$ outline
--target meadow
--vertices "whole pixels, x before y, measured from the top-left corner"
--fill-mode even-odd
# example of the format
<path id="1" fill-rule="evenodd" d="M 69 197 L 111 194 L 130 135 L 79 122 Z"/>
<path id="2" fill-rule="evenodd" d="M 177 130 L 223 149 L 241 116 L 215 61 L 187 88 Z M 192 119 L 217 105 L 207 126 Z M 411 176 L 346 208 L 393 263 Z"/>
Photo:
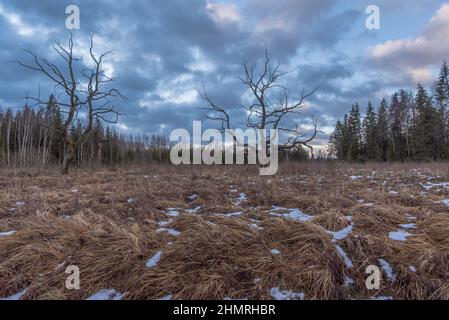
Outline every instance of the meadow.
<path id="1" fill-rule="evenodd" d="M 67 176 L 62 176 L 57 169 L 3 169 L 0 174 L 0 298 L 17 299 L 78 299 L 99 298 L 124 299 L 449 299 L 449 163 L 365 164 L 348 164 L 340 162 L 283 163 L 276 176 L 260 176 L 256 166 L 191 166 L 155 165 L 131 167 L 72 170 Z M 368 289 L 366 269 L 372 264 L 381 270 L 381 280 L 379 289 Z M 66 289 L 67 266 L 77 266 L 80 271 L 80 289 Z"/>

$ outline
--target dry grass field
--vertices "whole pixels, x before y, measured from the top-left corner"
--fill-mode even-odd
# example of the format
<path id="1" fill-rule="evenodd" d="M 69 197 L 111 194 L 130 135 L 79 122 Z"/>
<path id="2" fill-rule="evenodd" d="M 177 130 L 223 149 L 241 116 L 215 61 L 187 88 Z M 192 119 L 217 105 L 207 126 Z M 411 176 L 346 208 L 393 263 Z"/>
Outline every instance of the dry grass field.
<path id="1" fill-rule="evenodd" d="M 261 177 L 255 167 L 196 167 L 154 166 L 131 168 L 72 171 L 67 177 L 60 176 L 56 170 L 5 170 L 0 173 L 0 298 L 43 299 L 86 299 L 99 292 L 115 298 L 132 299 L 426 299 L 449 299 L 449 163 L 426 164 L 348 165 L 333 163 L 284 165 L 276 176 Z M 365 268 L 376 264 L 382 271 L 380 290 L 367 290 Z M 80 269 L 80 290 L 65 289 L 66 267 L 74 264 Z"/>

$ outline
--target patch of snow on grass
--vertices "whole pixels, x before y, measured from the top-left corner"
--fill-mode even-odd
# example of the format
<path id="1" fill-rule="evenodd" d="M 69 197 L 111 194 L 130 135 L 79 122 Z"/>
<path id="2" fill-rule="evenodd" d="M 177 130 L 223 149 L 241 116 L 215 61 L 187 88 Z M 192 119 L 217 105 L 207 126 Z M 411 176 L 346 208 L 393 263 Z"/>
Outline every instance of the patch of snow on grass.
<path id="1" fill-rule="evenodd" d="M 396 279 L 396 275 L 393 270 L 391 266 L 386 260 L 382 259 L 378 259 L 379 264 L 380 262 L 381 267 L 387 278 L 390 282 L 394 282 Z"/>
<path id="2" fill-rule="evenodd" d="M 444 200 L 436 202 L 444 205 L 447 206 L 449 206 L 449 199 L 446 199 Z"/>
<path id="3" fill-rule="evenodd" d="M 11 231 L 4 232 L 0 232 L 0 237 L 5 237 L 13 235 L 13 234 L 17 232 L 15 230 L 11 230 Z"/>
<path id="4" fill-rule="evenodd" d="M 169 221 L 162 221 L 158 222 L 158 225 L 161 227 L 168 225 L 168 224 L 172 223 L 172 220 L 167 220 Z"/>
<path id="5" fill-rule="evenodd" d="M 409 266 L 409 270 L 414 273 L 417 271 L 415 267 L 413 266 Z"/>
<path id="6" fill-rule="evenodd" d="M 161 298 L 157 299 L 158 300 L 172 300 L 172 296 L 173 297 L 170 293 L 169 295 L 167 295 Z"/>
<path id="7" fill-rule="evenodd" d="M 333 235 L 333 240 L 341 240 L 346 238 L 352 231 L 353 226 L 351 225 L 349 225 L 349 226 L 341 230 L 336 232 L 328 231 L 329 233 Z"/>
<path id="8" fill-rule="evenodd" d="M 350 177 L 352 181 L 356 181 L 365 178 L 362 176 L 350 176 Z"/>
<path id="9" fill-rule="evenodd" d="M 189 199 L 187 200 L 193 201 L 198 198 L 198 194 L 193 194 L 187 197 Z"/>
<path id="10" fill-rule="evenodd" d="M 303 292 L 295 292 L 288 290 L 280 290 L 280 289 L 276 287 L 271 289 L 270 292 L 271 297 L 276 300 L 304 300 L 304 296 L 305 296 Z"/>
<path id="11" fill-rule="evenodd" d="M 337 251 L 341 257 L 342 257 L 347 268 L 351 268 L 353 267 L 353 263 L 352 262 L 347 255 L 343 249 L 338 245 L 336 247 Z"/>
<path id="12" fill-rule="evenodd" d="M 169 211 L 165 214 L 171 217 L 177 217 L 179 216 L 179 212 L 177 208 L 168 208 L 167 210 Z"/>
<path id="13" fill-rule="evenodd" d="M 281 251 L 277 249 L 271 249 L 270 251 L 272 255 L 277 255 L 281 254 Z"/>
<path id="14" fill-rule="evenodd" d="M 136 200 L 134 198 L 130 198 L 127 200 L 128 204 L 130 204 L 135 203 Z"/>
<path id="15" fill-rule="evenodd" d="M 393 300 L 393 297 L 389 296 L 378 296 L 374 297 L 370 297 L 369 300 Z"/>
<path id="16" fill-rule="evenodd" d="M 422 187 L 428 191 L 429 190 L 435 187 L 449 189 L 449 182 L 435 183 L 427 182 L 427 185 L 421 184 Z"/>
<path id="17" fill-rule="evenodd" d="M 407 229 L 415 229 L 417 228 L 415 223 L 410 223 L 406 224 L 402 224 L 398 225 L 402 228 Z"/>
<path id="18" fill-rule="evenodd" d="M 411 236 L 411 234 L 403 230 L 399 230 L 395 231 L 389 232 L 388 237 L 393 240 L 398 241 L 406 241 L 407 239 L 407 237 Z"/>
<path id="19" fill-rule="evenodd" d="M 220 216 L 227 217 L 233 217 L 240 216 L 244 213 L 241 211 L 237 211 L 239 212 L 234 212 L 221 214 L 217 214 Z"/>
<path id="20" fill-rule="evenodd" d="M 240 193 L 239 196 L 239 198 L 235 199 L 233 203 L 235 204 L 233 205 L 239 205 L 244 202 L 247 201 L 247 197 L 245 193 Z"/>
<path id="21" fill-rule="evenodd" d="M 354 282 L 354 280 L 346 275 L 345 276 L 345 277 L 343 285 L 345 287 L 347 287 L 353 284 Z"/>
<path id="22" fill-rule="evenodd" d="M 263 230 L 264 228 L 259 226 L 255 223 L 251 223 L 253 224 L 250 224 L 250 227 L 255 230 Z"/>
<path id="23" fill-rule="evenodd" d="M 25 204 L 25 202 L 19 201 L 17 202 L 16 203 L 16 207 L 23 207 Z"/>
<path id="24" fill-rule="evenodd" d="M 162 253 L 162 251 L 159 251 L 151 257 L 146 263 L 146 267 L 150 268 L 154 268 L 158 263 L 160 260 Z"/>
<path id="25" fill-rule="evenodd" d="M 27 288 L 15 294 L 5 298 L 0 298 L 0 300 L 20 300 L 23 295 L 25 295 L 28 289 Z"/>
<path id="26" fill-rule="evenodd" d="M 157 232 L 168 232 L 170 235 L 177 236 L 181 234 L 181 232 L 175 229 L 171 228 L 160 228 L 155 231 Z"/>
<path id="27" fill-rule="evenodd" d="M 197 213 L 199 210 L 203 208 L 203 206 L 197 206 L 197 207 L 189 209 L 187 209 L 187 212 L 191 214 Z"/>
<path id="28" fill-rule="evenodd" d="M 276 206 L 272 206 L 272 210 L 269 214 L 274 216 L 283 217 L 292 220 L 298 221 L 302 221 L 306 222 L 312 220 L 313 216 L 308 215 L 302 212 L 301 210 L 297 209 L 288 209 Z M 278 211 L 288 211 L 288 213 L 278 213 Z"/>
<path id="29" fill-rule="evenodd" d="M 120 300 L 123 298 L 123 294 L 122 294 L 117 291 L 113 289 L 103 289 L 87 298 L 87 300 Z"/>

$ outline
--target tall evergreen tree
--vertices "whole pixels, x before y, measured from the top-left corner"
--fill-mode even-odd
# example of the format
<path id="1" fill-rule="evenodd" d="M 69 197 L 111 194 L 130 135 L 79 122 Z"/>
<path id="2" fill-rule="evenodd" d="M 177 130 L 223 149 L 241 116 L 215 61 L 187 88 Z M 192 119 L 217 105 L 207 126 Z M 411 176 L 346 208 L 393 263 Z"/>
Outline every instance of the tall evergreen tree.
<path id="1" fill-rule="evenodd" d="M 347 133 L 349 141 L 349 147 L 347 151 L 348 152 L 347 157 L 348 161 L 359 160 L 361 156 L 361 121 L 360 108 L 357 102 L 352 108 L 348 118 L 348 122 Z"/>
<path id="2" fill-rule="evenodd" d="M 369 160 L 376 160 L 378 152 L 377 139 L 377 116 L 370 102 L 369 102 L 366 115 L 363 121 L 363 130 L 364 142 L 363 153 L 365 158 Z"/>

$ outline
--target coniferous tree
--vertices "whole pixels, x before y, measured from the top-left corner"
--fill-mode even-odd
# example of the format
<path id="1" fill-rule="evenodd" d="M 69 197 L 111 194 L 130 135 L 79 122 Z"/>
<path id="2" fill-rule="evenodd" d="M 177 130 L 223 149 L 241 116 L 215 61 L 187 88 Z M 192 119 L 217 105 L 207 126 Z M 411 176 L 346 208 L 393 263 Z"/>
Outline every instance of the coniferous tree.
<path id="1" fill-rule="evenodd" d="M 377 139 L 377 116 L 370 102 L 369 102 L 366 115 L 363 121 L 363 133 L 364 141 L 363 154 L 366 159 L 371 160 L 376 160 L 378 152 Z"/>
<path id="2" fill-rule="evenodd" d="M 349 147 L 347 151 L 347 160 L 351 161 L 355 160 L 359 160 L 361 156 L 361 122 L 360 109 L 358 103 L 353 105 L 350 113 L 348 119 L 347 129 L 347 133 L 349 141 Z"/>
<path id="3" fill-rule="evenodd" d="M 387 103 L 385 99 L 383 99 L 380 106 L 378 114 L 377 131 L 377 135 L 376 133 L 378 150 L 377 160 L 382 161 L 388 161 L 388 151 L 389 147 L 388 145 L 389 141 L 388 124 L 387 107 Z"/>

